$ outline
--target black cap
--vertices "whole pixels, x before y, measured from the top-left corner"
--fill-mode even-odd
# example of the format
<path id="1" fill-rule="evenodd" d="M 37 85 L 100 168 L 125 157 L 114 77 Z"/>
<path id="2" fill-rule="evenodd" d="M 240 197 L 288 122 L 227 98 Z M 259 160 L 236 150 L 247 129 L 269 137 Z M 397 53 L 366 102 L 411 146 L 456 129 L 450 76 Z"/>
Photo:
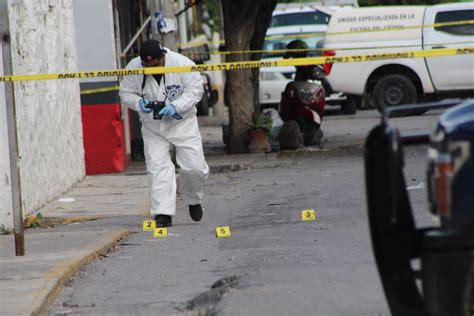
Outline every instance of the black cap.
<path id="1" fill-rule="evenodd" d="M 159 41 L 152 39 L 148 39 L 143 42 L 140 48 L 140 57 L 142 61 L 149 61 L 156 58 L 160 58 L 162 55 L 166 53 L 166 52 L 162 45 Z"/>

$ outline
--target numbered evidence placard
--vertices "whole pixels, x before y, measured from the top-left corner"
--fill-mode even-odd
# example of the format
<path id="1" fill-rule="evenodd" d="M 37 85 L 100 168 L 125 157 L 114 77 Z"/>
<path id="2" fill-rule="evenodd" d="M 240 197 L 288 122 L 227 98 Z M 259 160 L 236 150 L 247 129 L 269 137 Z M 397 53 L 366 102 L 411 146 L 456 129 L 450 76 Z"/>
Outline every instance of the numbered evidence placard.
<path id="1" fill-rule="evenodd" d="M 302 220 L 305 221 L 315 220 L 316 218 L 315 210 L 303 210 L 301 213 Z"/>
<path id="2" fill-rule="evenodd" d="M 160 238 L 164 238 L 167 237 L 168 233 L 167 235 L 167 228 L 162 227 L 160 228 L 155 228 L 154 231 L 154 237 Z"/>
<path id="3" fill-rule="evenodd" d="M 216 227 L 216 237 L 221 238 L 229 237 L 231 236 L 230 227 L 226 226 Z"/>
<path id="4" fill-rule="evenodd" d="M 156 224 L 155 220 L 148 220 L 143 222 L 143 231 L 154 231 L 154 230 L 156 226 Z"/>

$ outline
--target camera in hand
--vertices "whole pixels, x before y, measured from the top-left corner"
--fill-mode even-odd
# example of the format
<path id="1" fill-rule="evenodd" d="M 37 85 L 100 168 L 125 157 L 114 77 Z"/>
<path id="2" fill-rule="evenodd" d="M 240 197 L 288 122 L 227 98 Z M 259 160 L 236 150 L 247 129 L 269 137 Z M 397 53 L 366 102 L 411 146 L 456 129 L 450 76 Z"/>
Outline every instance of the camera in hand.
<path id="1" fill-rule="evenodd" d="M 149 103 L 145 105 L 145 107 L 153 110 L 153 119 L 156 120 L 160 120 L 162 119 L 162 115 L 159 115 L 159 113 L 166 105 L 167 104 L 163 101 L 150 101 Z"/>

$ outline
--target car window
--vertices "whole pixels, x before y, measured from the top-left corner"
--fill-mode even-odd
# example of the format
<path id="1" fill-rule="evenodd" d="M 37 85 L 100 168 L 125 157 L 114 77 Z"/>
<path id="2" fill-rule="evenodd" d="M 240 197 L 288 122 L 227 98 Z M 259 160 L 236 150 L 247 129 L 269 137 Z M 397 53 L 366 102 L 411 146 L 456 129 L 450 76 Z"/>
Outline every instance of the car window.
<path id="1" fill-rule="evenodd" d="M 435 19 L 435 23 L 458 22 L 459 21 L 474 20 L 474 10 L 458 10 L 454 11 L 450 11 L 442 12 L 437 13 Z M 462 24 L 460 25 L 455 25 L 439 26 L 435 27 L 435 30 L 452 34 L 459 35 L 474 35 L 474 24 Z"/>
<path id="2" fill-rule="evenodd" d="M 271 22 L 270 27 L 276 27 L 289 26 L 300 25 L 329 24 L 330 16 L 326 14 L 319 11 L 315 11 L 313 12 L 301 12 L 295 13 L 281 14 L 273 16 Z"/>
<path id="3" fill-rule="evenodd" d="M 265 40 L 263 48 L 264 52 L 262 55 L 262 58 L 276 57 L 284 57 L 287 44 L 296 39 L 300 39 L 306 42 L 309 48 L 309 56 L 321 56 L 322 54 L 321 50 L 320 50 L 323 46 L 324 36 L 320 33 L 302 33 L 298 34 L 281 34 L 269 36 Z"/>

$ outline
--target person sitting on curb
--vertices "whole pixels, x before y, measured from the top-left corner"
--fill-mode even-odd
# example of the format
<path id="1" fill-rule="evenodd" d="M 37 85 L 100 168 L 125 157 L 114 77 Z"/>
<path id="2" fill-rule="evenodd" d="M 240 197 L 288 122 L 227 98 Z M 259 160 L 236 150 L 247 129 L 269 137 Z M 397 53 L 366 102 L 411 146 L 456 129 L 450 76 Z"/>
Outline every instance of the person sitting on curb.
<path id="1" fill-rule="evenodd" d="M 287 84 L 285 90 L 282 94 L 282 100 L 280 103 L 280 115 L 285 123 L 281 129 L 279 137 L 279 141 L 281 149 L 298 149 L 301 145 L 308 146 L 315 145 L 322 146 L 323 133 L 321 127 L 325 104 L 325 90 L 322 83 L 322 79 L 325 79 L 322 69 L 317 65 L 301 65 L 297 66 L 294 81 Z M 307 58 L 309 53 L 309 48 L 305 41 L 298 39 L 292 41 L 286 46 L 287 50 L 284 56 L 285 59 L 290 58 Z M 310 89 L 301 82 L 309 82 L 314 87 Z M 311 91 L 311 96 L 307 96 L 309 91 Z M 300 134 L 302 134 L 302 142 Z"/>

